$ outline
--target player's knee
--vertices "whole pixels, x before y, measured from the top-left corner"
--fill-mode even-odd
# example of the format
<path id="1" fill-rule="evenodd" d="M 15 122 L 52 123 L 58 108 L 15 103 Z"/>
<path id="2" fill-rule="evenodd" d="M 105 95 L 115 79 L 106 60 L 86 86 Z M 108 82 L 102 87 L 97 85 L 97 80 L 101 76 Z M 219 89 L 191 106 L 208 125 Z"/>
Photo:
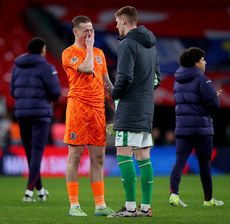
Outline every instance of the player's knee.
<path id="1" fill-rule="evenodd" d="M 95 156 L 91 157 L 91 164 L 94 164 L 99 166 L 103 166 L 104 160 L 104 155 L 100 154 L 96 154 L 98 155 L 93 155 Z"/>

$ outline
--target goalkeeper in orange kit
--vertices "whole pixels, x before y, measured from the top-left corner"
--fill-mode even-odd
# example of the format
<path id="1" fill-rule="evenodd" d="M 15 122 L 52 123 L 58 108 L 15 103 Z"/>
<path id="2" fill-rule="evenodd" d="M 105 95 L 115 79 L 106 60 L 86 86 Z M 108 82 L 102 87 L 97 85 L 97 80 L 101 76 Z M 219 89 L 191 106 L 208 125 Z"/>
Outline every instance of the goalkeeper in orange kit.
<path id="1" fill-rule="evenodd" d="M 111 208 L 107 207 L 104 198 L 103 166 L 105 155 L 106 135 L 105 131 L 106 129 L 105 106 L 104 101 L 105 93 L 104 88 L 110 90 L 112 85 L 109 79 L 104 53 L 99 49 L 94 47 L 94 32 L 91 20 L 85 16 L 77 16 L 72 21 L 72 26 L 75 39 L 74 44 L 63 51 L 62 58 L 63 67 L 67 75 L 69 83 L 69 89 L 66 113 L 66 129 L 64 138 L 64 142 L 68 144 L 69 152 L 66 172 L 67 188 L 71 205 L 69 213 L 70 216 L 87 216 L 87 214 L 81 210 L 78 198 L 78 168 L 85 144 L 88 146 L 90 161 L 90 178 L 91 186 L 95 201 L 95 216 L 106 216 L 114 212 Z M 111 97 L 107 100 L 112 103 Z"/>

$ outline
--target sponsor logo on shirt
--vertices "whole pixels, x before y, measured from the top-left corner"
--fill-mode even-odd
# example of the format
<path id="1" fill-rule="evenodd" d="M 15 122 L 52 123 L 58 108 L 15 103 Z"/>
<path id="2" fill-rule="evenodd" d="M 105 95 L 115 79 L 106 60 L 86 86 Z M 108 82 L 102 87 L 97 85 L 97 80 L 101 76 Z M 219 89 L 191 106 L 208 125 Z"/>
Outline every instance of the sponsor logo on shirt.
<path id="1" fill-rule="evenodd" d="M 98 64 L 102 64 L 102 60 L 100 56 L 95 56 L 98 63 Z"/>
<path id="2" fill-rule="evenodd" d="M 75 56 L 71 58 L 71 62 L 74 64 L 79 60 L 76 56 Z"/>

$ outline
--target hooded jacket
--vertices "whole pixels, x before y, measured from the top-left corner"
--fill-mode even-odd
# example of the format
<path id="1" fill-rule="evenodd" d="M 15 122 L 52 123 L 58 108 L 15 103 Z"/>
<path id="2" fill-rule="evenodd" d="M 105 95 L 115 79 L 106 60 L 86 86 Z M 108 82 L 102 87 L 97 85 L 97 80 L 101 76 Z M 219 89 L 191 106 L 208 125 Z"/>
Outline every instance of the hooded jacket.
<path id="1" fill-rule="evenodd" d="M 15 116 L 18 118 L 32 118 L 51 117 L 53 114 L 51 106 L 50 101 L 54 102 L 58 100 L 61 92 L 61 88 L 55 67 L 47 62 L 44 56 L 37 54 L 23 54 L 15 59 L 15 65 L 13 69 L 11 77 L 10 90 L 12 97 L 16 99 L 15 102 Z"/>
<path id="2" fill-rule="evenodd" d="M 126 34 L 121 40 L 118 51 L 118 60 L 116 80 L 111 95 L 114 100 L 119 100 L 115 114 L 114 130 L 127 131 L 135 131 L 152 132 L 152 124 L 154 112 L 154 79 L 156 74 L 158 86 L 160 83 L 160 74 L 158 62 L 157 52 L 155 47 L 156 39 L 152 32 L 147 29 L 143 26 L 139 26 L 138 28 L 133 29 Z"/>
<path id="3" fill-rule="evenodd" d="M 175 111 L 176 119 L 176 123 L 175 136 L 181 136 L 214 135 L 213 121 L 211 117 L 216 111 L 220 106 L 218 97 L 214 86 L 210 79 L 207 78 L 202 70 L 194 67 L 180 67 L 175 73 L 174 94 L 176 106 Z"/>

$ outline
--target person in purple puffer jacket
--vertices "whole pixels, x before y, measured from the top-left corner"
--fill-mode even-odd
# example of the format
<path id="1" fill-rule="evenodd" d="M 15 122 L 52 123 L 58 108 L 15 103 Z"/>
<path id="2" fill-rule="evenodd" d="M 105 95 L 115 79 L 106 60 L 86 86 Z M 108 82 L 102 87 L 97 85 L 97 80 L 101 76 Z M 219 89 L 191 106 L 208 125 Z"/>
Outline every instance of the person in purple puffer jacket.
<path id="1" fill-rule="evenodd" d="M 176 105 L 175 109 L 176 123 L 175 133 L 176 139 L 176 160 L 170 176 L 170 193 L 169 204 L 172 206 L 186 207 L 188 206 L 179 199 L 179 186 L 182 173 L 188 158 L 194 147 L 198 159 L 200 170 L 200 178 L 202 183 L 204 194 L 204 201 L 203 206 L 222 206 L 224 203 L 213 198 L 212 193 L 211 157 L 213 146 L 213 139 L 214 131 L 212 118 L 220 105 L 218 96 L 220 95 L 222 90 L 216 90 L 211 80 L 204 75 L 206 63 L 205 58 L 205 52 L 201 49 L 196 47 L 192 47 L 185 50 L 180 55 L 179 60 L 181 67 L 175 72 L 174 95 Z"/>
<path id="2" fill-rule="evenodd" d="M 55 67 L 47 62 L 45 57 L 46 53 L 46 46 L 45 42 L 42 38 L 36 37 L 31 40 L 28 45 L 28 49 L 30 53 L 23 54 L 15 59 L 15 65 L 12 71 L 10 87 L 10 91 L 13 98 L 15 98 L 15 105 L 14 112 L 19 124 L 21 137 L 26 154 L 29 170 L 29 176 L 27 184 L 27 188 L 23 200 L 25 202 L 35 202 L 33 195 L 34 186 L 37 190 L 39 201 L 45 201 L 49 193 L 46 189 L 43 188 L 40 173 L 41 162 L 46 143 L 48 138 L 50 123 L 50 119 L 53 115 L 52 108 L 50 102 L 54 102 L 57 101 L 61 93 L 61 88 Z"/>

